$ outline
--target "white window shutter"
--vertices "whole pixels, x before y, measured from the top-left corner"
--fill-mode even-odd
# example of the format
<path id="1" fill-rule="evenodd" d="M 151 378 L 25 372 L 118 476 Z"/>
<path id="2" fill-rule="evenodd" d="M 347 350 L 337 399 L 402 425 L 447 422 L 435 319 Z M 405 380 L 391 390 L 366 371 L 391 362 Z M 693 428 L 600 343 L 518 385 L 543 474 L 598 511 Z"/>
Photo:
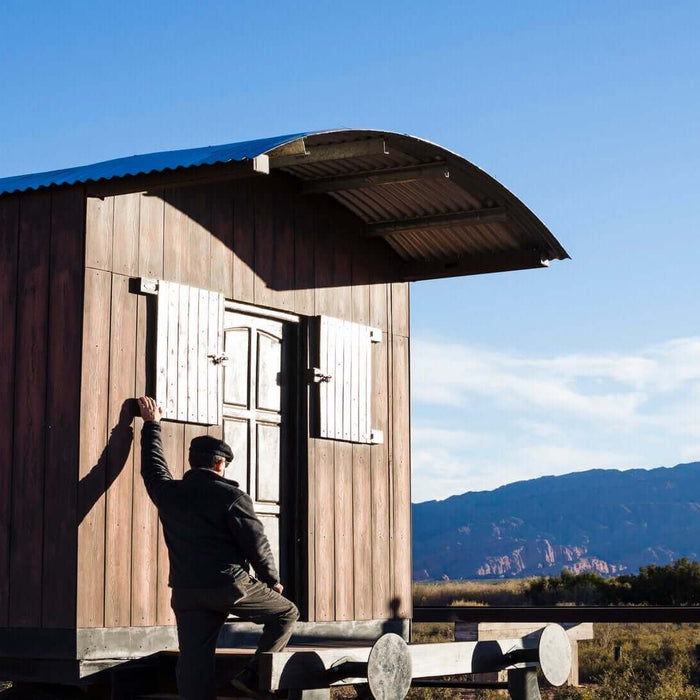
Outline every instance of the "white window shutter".
<path id="1" fill-rule="evenodd" d="M 320 437 L 360 443 L 371 443 L 377 441 L 378 432 L 371 429 L 372 396 L 371 343 L 381 341 L 381 330 L 326 316 L 319 316 L 317 325 L 319 358 L 316 378 L 318 385 L 318 421 Z"/>
<path id="2" fill-rule="evenodd" d="M 158 280 L 156 356 L 156 401 L 163 407 L 165 419 L 210 425 L 221 424 L 222 390 L 223 328 L 224 299 L 222 294 L 175 283 Z"/>

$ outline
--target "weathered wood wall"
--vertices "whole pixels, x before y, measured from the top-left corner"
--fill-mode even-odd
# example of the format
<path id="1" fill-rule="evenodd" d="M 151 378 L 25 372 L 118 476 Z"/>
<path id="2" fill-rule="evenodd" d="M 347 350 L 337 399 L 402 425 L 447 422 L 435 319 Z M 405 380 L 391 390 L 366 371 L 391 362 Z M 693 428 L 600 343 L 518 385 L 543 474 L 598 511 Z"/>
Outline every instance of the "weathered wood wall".
<path id="1" fill-rule="evenodd" d="M 0 443 L 0 628 L 70 628 L 75 626 L 76 594 L 76 517 L 83 275 L 84 192 L 79 187 L 38 194 L 0 196 Z"/>
<path id="2" fill-rule="evenodd" d="M 308 589 L 304 594 L 309 620 L 356 620 L 410 615 L 410 510 L 408 362 L 408 285 L 382 283 L 394 257 L 383 242 L 360 237 L 359 222 L 326 196 L 299 197 L 284 177 L 271 176 L 253 180 L 168 190 L 153 196 L 142 193 L 87 199 L 85 302 L 81 410 L 80 468 L 81 518 L 78 532 L 78 627 L 173 625 L 167 585 L 167 555 L 154 510 L 138 477 L 140 419 L 132 423 L 123 411 L 125 401 L 146 391 L 147 299 L 129 291 L 129 277 L 142 276 L 160 278 L 222 292 L 226 298 L 308 316 L 325 314 L 378 326 L 385 332 L 384 342 L 376 345 L 373 361 L 375 408 L 373 426 L 384 430 L 385 444 L 372 446 L 310 439 L 308 453 Z M 188 442 L 207 428 L 166 422 L 164 432 L 166 454 L 176 476 L 184 472 Z"/>

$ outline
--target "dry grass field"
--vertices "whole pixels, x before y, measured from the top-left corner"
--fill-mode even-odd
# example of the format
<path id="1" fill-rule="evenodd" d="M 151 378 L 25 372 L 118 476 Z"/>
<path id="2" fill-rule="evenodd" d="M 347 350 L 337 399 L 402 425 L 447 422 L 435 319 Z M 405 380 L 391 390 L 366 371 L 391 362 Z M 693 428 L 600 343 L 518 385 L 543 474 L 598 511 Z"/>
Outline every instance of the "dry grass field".
<path id="1" fill-rule="evenodd" d="M 543 696 L 549 700 L 700 700 L 700 663 L 697 656 L 700 646 L 700 624 L 595 624 L 595 640 L 579 643 L 581 688 L 567 687 L 543 690 Z M 416 606 L 475 605 L 532 605 L 528 592 L 531 580 L 524 580 L 428 583 L 414 583 L 414 601 Z M 414 699 L 435 698 L 476 698 L 491 700 L 509 697 L 505 691 L 430 690 L 414 689 L 409 696 Z M 413 626 L 414 642 L 447 641 L 453 638 L 453 625 L 425 623 Z M 620 659 L 615 661 L 615 647 L 620 647 Z"/>
<path id="2" fill-rule="evenodd" d="M 500 606 L 515 606 L 528 604 L 527 592 L 529 588 L 529 583 L 534 579 L 512 579 L 508 580 L 428 582 L 413 583 L 413 598 L 415 606 L 481 605 Z"/>

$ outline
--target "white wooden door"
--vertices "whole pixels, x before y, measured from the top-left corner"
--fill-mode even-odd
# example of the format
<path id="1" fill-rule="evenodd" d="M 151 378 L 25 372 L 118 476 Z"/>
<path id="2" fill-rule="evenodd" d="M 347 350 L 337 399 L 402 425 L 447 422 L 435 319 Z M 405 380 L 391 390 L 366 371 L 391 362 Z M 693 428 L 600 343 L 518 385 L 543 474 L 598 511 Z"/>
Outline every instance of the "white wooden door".
<path id="1" fill-rule="evenodd" d="M 223 405 L 223 436 L 233 450 L 234 459 L 227 469 L 226 476 L 236 481 L 253 499 L 256 512 L 263 523 L 279 569 L 280 565 L 280 539 L 279 532 L 281 501 L 280 486 L 286 451 L 283 442 L 285 433 L 284 350 L 284 325 L 282 321 L 227 311 L 224 320 L 224 353 L 228 359 L 224 372 Z"/>

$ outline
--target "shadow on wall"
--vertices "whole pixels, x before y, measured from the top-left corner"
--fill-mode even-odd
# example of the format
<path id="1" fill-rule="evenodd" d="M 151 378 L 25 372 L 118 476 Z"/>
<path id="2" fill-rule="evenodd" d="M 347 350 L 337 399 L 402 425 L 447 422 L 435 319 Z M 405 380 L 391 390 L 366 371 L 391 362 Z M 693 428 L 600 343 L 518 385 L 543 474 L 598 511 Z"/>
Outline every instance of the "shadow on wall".
<path id="1" fill-rule="evenodd" d="M 385 241 L 379 238 L 367 238 L 364 234 L 364 222 L 327 195 L 303 195 L 299 193 L 299 180 L 283 174 L 277 174 L 258 179 L 240 180 L 214 185 L 184 187 L 155 191 L 146 195 L 162 198 L 166 207 L 180 214 L 166 215 L 166 248 L 171 245 L 168 234 L 169 225 L 189 229 L 190 240 L 197 240 L 197 229 L 206 231 L 221 241 L 246 268 L 264 281 L 268 288 L 279 291 L 347 286 L 353 284 L 379 284 L 401 281 L 398 274 L 402 260 Z M 195 264 L 184 251 L 179 251 L 183 265 Z"/>
<path id="2" fill-rule="evenodd" d="M 134 417 L 138 414 L 138 406 L 135 399 L 129 399 L 123 402 L 120 412 L 118 423 L 113 427 L 108 441 L 97 462 L 88 473 L 80 480 L 78 488 L 78 522 L 81 523 L 96 503 L 100 499 L 115 480 L 125 466 L 132 446 L 134 433 L 132 425 Z"/>

